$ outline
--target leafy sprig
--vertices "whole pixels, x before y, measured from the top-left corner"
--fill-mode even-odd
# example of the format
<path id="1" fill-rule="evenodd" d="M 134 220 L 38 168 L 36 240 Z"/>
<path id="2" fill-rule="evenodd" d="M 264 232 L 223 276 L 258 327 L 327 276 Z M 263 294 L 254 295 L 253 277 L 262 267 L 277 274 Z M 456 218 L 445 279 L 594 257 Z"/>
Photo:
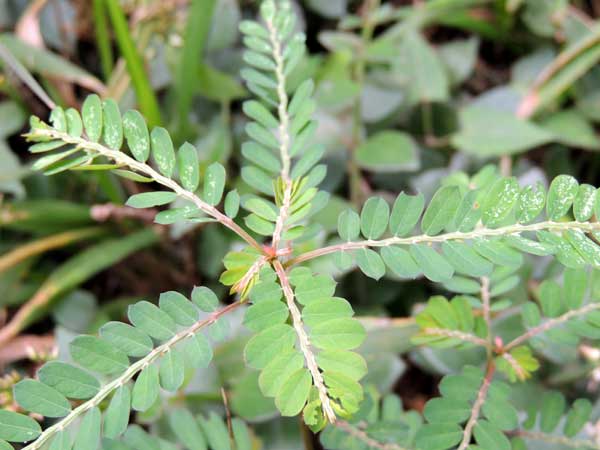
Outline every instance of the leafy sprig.
<path id="1" fill-rule="evenodd" d="M 15 401 L 25 410 L 48 417 L 60 417 L 60 421 L 43 431 L 33 419 L 17 413 L 5 411 L 0 415 L 0 438 L 15 442 L 35 441 L 24 448 L 36 450 L 52 439 L 62 439 L 60 432 L 82 415 L 89 426 L 99 430 L 102 418 L 98 406 L 113 393 L 104 417 L 103 436 L 113 439 L 125 432 L 129 419 L 129 410 L 145 411 L 156 401 L 160 387 L 175 392 L 183 382 L 184 367 L 207 366 L 212 357 L 212 350 L 205 336 L 198 331 L 213 324 L 224 314 L 238 307 L 238 302 L 219 309 L 216 295 L 206 287 L 194 289 L 191 302 L 177 292 L 162 293 L 159 307 L 145 301 L 136 303 L 129 308 L 128 317 L 133 326 L 120 322 L 110 322 L 101 327 L 99 336 L 81 335 L 70 343 L 71 357 L 77 365 L 59 362 L 48 362 L 38 370 L 38 380 L 27 379 L 16 384 L 14 388 Z M 104 385 L 90 372 L 106 376 L 118 375 Z M 82 439 L 89 439 L 86 428 L 82 424 L 79 434 Z M 85 400 L 72 410 L 70 400 Z M 210 314 L 199 320 L 199 309 Z M 132 389 L 127 383 L 137 376 Z M 129 358 L 138 358 L 133 364 Z M 153 341 L 161 342 L 155 347 Z M 160 369 L 155 363 L 160 360 Z"/>

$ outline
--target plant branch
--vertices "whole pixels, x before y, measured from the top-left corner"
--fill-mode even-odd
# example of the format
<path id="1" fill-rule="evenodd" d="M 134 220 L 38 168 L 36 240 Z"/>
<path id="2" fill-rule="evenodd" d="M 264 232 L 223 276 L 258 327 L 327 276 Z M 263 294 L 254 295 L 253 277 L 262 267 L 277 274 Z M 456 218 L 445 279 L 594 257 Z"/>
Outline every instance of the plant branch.
<path id="1" fill-rule="evenodd" d="M 178 343 L 186 338 L 193 337 L 198 330 L 215 322 L 218 318 L 240 306 L 240 301 L 229 305 L 211 314 L 208 318 L 199 321 L 190 327 L 178 333 L 166 342 L 152 350 L 149 354 L 132 364 L 125 372 L 102 388 L 94 397 L 83 403 L 73 410 L 61 420 L 54 425 L 48 428 L 32 443 L 24 447 L 23 450 L 38 450 L 52 437 L 58 432 L 62 430 L 87 411 L 97 406 L 115 390 L 129 381 L 139 372 L 169 351 Z"/>
<path id="2" fill-rule="evenodd" d="M 289 153 L 289 146 L 290 142 L 289 129 L 288 98 L 286 90 L 286 83 L 284 69 L 284 60 L 282 51 L 281 42 L 278 36 L 276 25 L 271 20 L 267 20 L 266 25 L 269 32 L 270 39 L 273 50 L 272 54 L 276 65 L 275 72 L 277 83 L 279 130 L 278 136 L 280 144 L 279 148 L 282 167 L 280 174 L 284 184 L 284 189 L 282 202 L 276 222 L 272 242 L 273 249 L 277 250 L 283 232 L 285 227 L 285 222 L 288 216 L 291 199 L 292 181 L 290 178 L 290 169 L 291 161 Z"/>
<path id="3" fill-rule="evenodd" d="M 260 244 L 230 218 L 221 212 L 216 208 L 200 199 L 195 193 L 186 190 L 174 180 L 162 175 L 148 165 L 132 158 L 123 152 L 110 149 L 98 143 L 92 142 L 82 138 L 68 135 L 67 133 L 58 131 L 54 129 L 37 129 L 32 132 L 32 135 L 45 136 L 78 146 L 79 148 L 91 150 L 108 158 L 116 163 L 130 168 L 149 177 L 158 183 L 174 191 L 177 195 L 190 201 L 197 207 L 237 234 L 250 245 L 262 252 L 262 248 Z"/>
<path id="4" fill-rule="evenodd" d="M 464 450 L 469 447 L 473 431 L 479 417 L 480 410 L 485 402 L 487 395 L 495 369 L 493 361 L 489 361 L 485 377 L 479 390 L 475 401 L 472 408 L 470 417 L 463 432 L 463 438 L 457 450 Z"/>
<path id="5" fill-rule="evenodd" d="M 336 422 L 335 426 L 346 432 L 354 438 L 362 442 L 372 449 L 383 450 L 407 450 L 407 449 L 398 445 L 391 443 L 382 443 L 377 440 L 372 438 L 364 431 L 359 428 L 354 426 L 348 422 L 340 420 Z"/>
<path id="6" fill-rule="evenodd" d="M 518 436 L 526 439 L 542 441 L 548 443 L 555 444 L 559 444 L 566 447 L 580 449 L 584 448 L 589 449 L 596 449 L 600 450 L 600 444 L 591 440 L 581 439 L 573 439 L 563 436 L 550 435 L 545 433 L 524 430 L 520 430 L 510 434 L 513 436 Z"/>
<path id="7" fill-rule="evenodd" d="M 569 311 L 561 316 L 547 320 L 547 321 L 531 329 L 522 335 L 519 336 L 502 348 L 502 352 L 507 352 L 523 343 L 531 338 L 552 328 L 560 325 L 575 317 L 587 314 L 589 312 L 600 309 L 600 302 L 598 303 L 591 303 L 579 309 Z"/>
<path id="8" fill-rule="evenodd" d="M 492 328 L 490 308 L 490 282 L 488 277 L 481 277 L 481 289 L 482 311 L 484 320 L 486 324 L 487 330 L 487 346 L 488 358 L 490 357 L 493 344 Z"/>
<path id="9" fill-rule="evenodd" d="M 323 412 L 327 420 L 331 423 L 336 423 L 336 417 L 332 407 L 324 381 L 311 348 L 311 344 L 303 324 L 301 314 L 295 302 L 294 295 L 286 272 L 280 261 L 276 259 L 273 264 L 281 285 L 292 319 L 293 326 L 298 337 L 300 348 L 303 354 L 308 369 L 311 374 L 314 385 L 318 391 L 322 406 Z"/>
<path id="10" fill-rule="evenodd" d="M 341 243 L 325 247 L 304 253 L 288 261 L 285 266 L 290 266 L 304 262 L 322 256 L 340 251 L 345 251 L 373 247 L 382 247 L 394 245 L 412 245 L 420 243 L 432 243 L 456 240 L 468 240 L 485 237 L 494 237 L 511 235 L 530 231 L 549 230 L 553 231 L 576 230 L 587 232 L 600 231 L 600 222 L 578 222 L 574 221 L 564 222 L 543 221 L 537 223 L 524 225 L 518 224 L 497 228 L 481 228 L 468 232 L 453 232 L 432 236 L 424 234 L 406 238 L 392 237 L 381 240 L 367 240 Z"/>
<path id="11" fill-rule="evenodd" d="M 469 333 L 465 333 L 457 330 L 451 330 L 439 328 L 426 328 L 422 331 L 428 335 L 432 335 L 441 336 L 458 339 L 463 341 L 472 343 L 476 345 L 482 346 L 488 348 L 490 347 L 490 343 L 484 339 L 478 337 L 474 335 Z"/>

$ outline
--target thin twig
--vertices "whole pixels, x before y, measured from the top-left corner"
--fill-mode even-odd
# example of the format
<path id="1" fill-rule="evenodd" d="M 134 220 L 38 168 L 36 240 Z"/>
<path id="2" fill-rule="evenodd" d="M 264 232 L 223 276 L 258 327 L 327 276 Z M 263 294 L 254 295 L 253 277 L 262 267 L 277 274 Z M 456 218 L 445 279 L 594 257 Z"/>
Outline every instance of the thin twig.
<path id="1" fill-rule="evenodd" d="M 370 448 L 381 450 L 407 450 L 407 449 L 396 444 L 390 443 L 383 443 L 371 437 L 364 431 L 345 421 L 340 420 L 336 422 L 335 426 L 346 432 L 354 438 L 361 441 L 365 444 Z"/>
<path id="2" fill-rule="evenodd" d="M 458 339 L 463 341 L 472 343 L 476 345 L 482 346 L 488 348 L 490 347 L 490 343 L 484 339 L 478 337 L 472 334 L 467 333 L 456 330 L 451 330 L 439 328 L 426 328 L 422 331 L 428 335 L 432 335 L 441 336 Z"/>
<path id="3" fill-rule="evenodd" d="M 280 207 L 273 234 L 272 243 L 273 248 L 277 250 L 283 233 L 285 229 L 285 222 L 288 217 L 291 200 L 292 182 L 290 178 L 290 167 L 291 161 L 289 153 L 290 136 L 289 135 L 289 114 L 287 110 L 288 104 L 288 98 L 286 90 L 286 82 L 284 70 L 284 61 L 283 54 L 276 26 L 271 20 L 267 20 L 266 25 L 268 30 L 271 43 L 273 49 L 272 54 L 276 65 L 275 72 L 277 83 L 279 128 L 279 140 L 280 144 L 279 149 L 282 166 L 280 174 L 285 186 L 283 194 L 282 203 Z"/>
<path id="4" fill-rule="evenodd" d="M 463 431 L 463 438 L 457 450 L 463 450 L 467 449 L 470 443 L 473 431 L 474 428 L 478 420 L 480 411 L 487 397 L 487 395 L 495 369 L 493 361 L 489 361 L 488 364 L 487 371 L 472 408 L 470 417 Z"/>
<path id="5" fill-rule="evenodd" d="M 279 260 L 274 260 L 273 264 L 281 285 L 292 319 L 294 329 L 298 337 L 300 348 L 303 354 L 308 369 L 313 379 L 313 383 L 319 394 L 323 412 L 327 420 L 331 423 L 335 423 L 336 417 L 331 405 L 326 386 L 325 386 L 323 377 L 319 369 L 314 355 L 311 348 L 311 344 L 303 324 L 301 314 L 295 302 L 294 294 L 287 275 L 283 266 Z"/>
<path id="6" fill-rule="evenodd" d="M 517 235 L 523 232 L 545 230 L 554 230 L 558 231 L 571 230 L 579 230 L 586 232 L 600 231 L 600 222 L 575 222 L 577 221 L 563 222 L 544 221 L 536 223 L 524 225 L 518 224 L 493 229 L 489 228 L 481 228 L 468 232 L 453 232 L 432 236 L 424 234 L 406 238 L 394 237 L 381 240 L 367 240 L 337 244 L 310 251 L 291 259 L 286 263 L 286 267 L 294 265 L 322 256 L 340 251 L 345 251 L 373 247 L 384 247 L 394 245 L 412 245 L 420 243 L 438 243 L 455 240 L 468 240 L 485 237 L 492 237 L 512 235 Z"/>
<path id="7" fill-rule="evenodd" d="M 152 350 L 149 354 L 132 364 L 125 372 L 102 388 L 96 395 L 73 410 L 61 420 L 52 426 L 48 428 L 32 443 L 24 447 L 23 450 L 38 450 L 52 437 L 58 432 L 62 430 L 87 411 L 99 405 L 112 392 L 132 379 L 137 373 L 169 351 L 172 347 L 184 339 L 193 337 L 198 330 L 215 322 L 218 318 L 240 306 L 241 302 L 236 302 L 225 307 L 213 313 L 207 318 L 199 321 L 190 327 L 178 333 L 166 342 Z"/>
<path id="8" fill-rule="evenodd" d="M 591 449 L 596 449 L 600 450 L 600 444 L 591 440 L 581 439 L 574 439 L 563 436 L 550 435 L 545 433 L 523 430 L 517 430 L 519 431 L 509 433 L 512 436 L 518 436 L 526 439 L 542 441 L 548 443 L 555 444 L 559 444 L 566 447 L 580 449 L 584 448 Z"/>
<path id="9" fill-rule="evenodd" d="M 54 129 L 37 129 L 32 132 L 32 135 L 45 136 L 78 146 L 80 148 L 94 151 L 116 162 L 146 175 L 158 183 L 169 188 L 181 197 L 186 199 L 195 204 L 198 208 L 214 218 L 228 228 L 237 234 L 250 245 L 258 250 L 262 253 L 263 249 L 260 244 L 230 218 L 221 212 L 216 208 L 200 199 L 195 193 L 186 190 L 175 181 L 159 173 L 147 164 L 138 161 L 132 158 L 123 152 L 110 149 L 98 143 L 92 142 L 82 138 L 71 136 L 67 133 L 58 131 Z"/>
<path id="10" fill-rule="evenodd" d="M 514 339 L 502 348 L 503 352 L 507 352 L 533 337 L 546 331 L 552 328 L 560 325 L 566 322 L 572 318 L 587 314 L 589 312 L 600 309 L 600 302 L 596 303 L 591 303 L 579 309 L 569 311 L 561 316 L 551 319 L 531 329 L 527 332 Z"/>

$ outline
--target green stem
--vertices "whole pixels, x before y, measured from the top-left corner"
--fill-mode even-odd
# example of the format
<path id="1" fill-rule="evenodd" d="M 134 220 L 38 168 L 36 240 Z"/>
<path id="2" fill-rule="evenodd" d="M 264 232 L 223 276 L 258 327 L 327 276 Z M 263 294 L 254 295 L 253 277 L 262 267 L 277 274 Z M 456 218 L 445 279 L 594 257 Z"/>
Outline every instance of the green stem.
<path id="1" fill-rule="evenodd" d="M 524 334 L 519 336 L 502 348 L 502 352 L 508 352 L 512 349 L 520 345 L 531 338 L 548 330 L 554 327 L 564 323 L 575 317 L 583 315 L 595 310 L 600 309 L 600 303 L 590 303 L 581 308 L 575 310 L 571 310 L 560 316 L 549 320 L 531 329 Z"/>
<path id="2" fill-rule="evenodd" d="M 368 240 L 342 243 L 325 247 L 304 253 L 290 260 L 286 264 L 287 267 L 297 264 L 325 255 L 340 251 L 344 251 L 374 247 L 382 247 L 394 245 L 412 245 L 420 243 L 438 243 L 455 240 L 469 240 L 484 237 L 495 237 L 521 233 L 530 231 L 549 230 L 561 231 L 570 230 L 579 230 L 585 232 L 589 232 L 600 231 L 600 223 L 596 222 L 588 222 L 590 223 L 572 221 L 568 222 L 561 222 L 545 221 L 527 225 L 517 224 L 493 229 L 485 228 L 477 229 L 470 232 L 454 232 L 431 236 L 425 234 L 406 238 L 394 237 L 381 240 Z"/>

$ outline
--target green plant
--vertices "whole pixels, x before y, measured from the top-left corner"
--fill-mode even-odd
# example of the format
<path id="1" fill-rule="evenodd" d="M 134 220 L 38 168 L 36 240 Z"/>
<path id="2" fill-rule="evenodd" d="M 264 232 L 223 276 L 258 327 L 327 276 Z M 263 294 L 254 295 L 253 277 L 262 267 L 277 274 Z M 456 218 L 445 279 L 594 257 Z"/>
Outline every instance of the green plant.
<path id="1" fill-rule="evenodd" d="M 32 153 L 46 153 L 33 166 L 49 175 L 69 170 L 109 170 L 122 177 L 167 188 L 132 195 L 126 203 L 133 208 L 168 207 L 155 215 L 157 224 L 217 222 L 232 231 L 245 247 L 225 255 L 221 280 L 239 300 L 221 307 L 216 294 L 206 287 L 195 287 L 188 298 L 174 291 L 162 293 L 157 306 L 144 300 L 129 307 L 129 323 L 107 322 L 96 335 L 77 336 L 69 346 L 74 364 L 52 361 L 39 368 L 36 380 L 27 379 L 15 384 L 13 395 L 21 409 L 59 420 L 44 430 L 29 416 L 8 411 L 0 411 L 0 438 L 13 442 L 32 442 L 24 448 L 71 448 L 66 426 L 82 418 L 75 442 L 75 449 L 96 448 L 102 435 L 103 448 L 153 446 L 141 428 L 128 425 L 130 408 L 144 414 L 160 402 L 159 389 L 176 393 L 186 381 L 184 369 L 208 365 L 213 353 L 205 332 L 215 339 L 228 332 L 221 317 L 244 306 L 244 324 L 253 334 L 244 347 L 246 365 L 261 372 L 258 381 L 263 396 L 272 397 L 282 416 L 300 416 L 313 431 L 322 431 L 327 448 L 499 449 L 523 448 L 524 440 L 536 440 L 579 448 L 600 448 L 591 438 L 578 436 L 593 411 L 585 399 L 575 401 L 562 423 L 566 402 L 559 393 L 545 393 L 538 423 L 534 412 L 523 422 L 509 399 L 512 383 L 527 379 L 541 364 L 535 352 L 544 353 L 544 339 L 573 347 L 582 339 L 600 338 L 600 303 L 596 303 L 596 272 L 588 270 L 600 266 L 599 233 L 600 199 L 595 188 L 564 174 L 554 178 L 547 191 L 541 184 L 521 187 L 515 177 L 501 177 L 494 165 L 485 166 L 472 177 L 462 174 L 447 178 L 427 204 L 424 195 L 399 194 L 391 208 L 385 198 L 369 197 L 359 213 L 347 209 L 338 218 L 339 241 L 308 251 L 301 246 L 317 230 L 310 218 L 328 206 L 328 193 L 317 188 L 325 176 L 322 147 L 310 143 L 316 128 L 312 81 L 303 81 L 291 92 L 288 77 L 304 53 L 304 36 L 293 33 L 295 19 L 287 4 L 266 1 L 261 6 L 262 23 L 246 21 L 240 26 L 247 49 L 242 76 L 258 99 L 245 102 L 242 108 L 249 119 L 242 154 L 248 161 L 240 175 L 254 191 L 241 195 L 234 189 L 224 195 L 228 180 L 224 166 L 216 162 L 201 170 L 196 149 L 186 142 L 176 150 L 167 130 L 157 127 L 149 131 L 142 116 L 132 109 L 122 116 L 116 103 L 91 94 L 79 114 L 75 109 L 54 108 L 49 125 L 33 116 L 28 137 Z M 330 275 L 317 271 L 309 264 L 330 254 L 341 272 L 356 266 L 367 276 L 378 281 L 387 271 L 401 280 L 423 276 L 457 295 L 451 300 L 434 295 L 415 319 L 419 329 L 412 342 L 430 348 L 470 349 L 481 354 L 484 368 L 467 365 L 460 374 L 446 375 L 439 385 L 441 396 L 430 400 L 424 408 L 425 425 L 417 413 L 404 411 L 398 399 L 389 395 L 380 401 L 376 392 L 359 384 L 368 371 L 364 359 L 355 351 L 365 339 L 365 330 L 346 300 L 335 296 L 336 282 Z M 234 442 L 238 449 L 251 447 L 246 425 L 234 419 L 231 433 L 224 433 L 225 424 L 215 415 L 196 424 L 188 410 L 179 409 L 168 418 L 178 440 L 188 448 L 226 448 Z M 537 301 L 510 302 L 502 297 L 519 282 L 524 254 L 554 258 L 567 269 L 531 288 Z M 513 307 L 524 322 L 522 332 L 506 337 L 501 328 L 502 312 Z M 240 206 L 248 212 L 241 225 L 237 219 Z M 130 153 L 120 150 L 125 140 Z"/>

